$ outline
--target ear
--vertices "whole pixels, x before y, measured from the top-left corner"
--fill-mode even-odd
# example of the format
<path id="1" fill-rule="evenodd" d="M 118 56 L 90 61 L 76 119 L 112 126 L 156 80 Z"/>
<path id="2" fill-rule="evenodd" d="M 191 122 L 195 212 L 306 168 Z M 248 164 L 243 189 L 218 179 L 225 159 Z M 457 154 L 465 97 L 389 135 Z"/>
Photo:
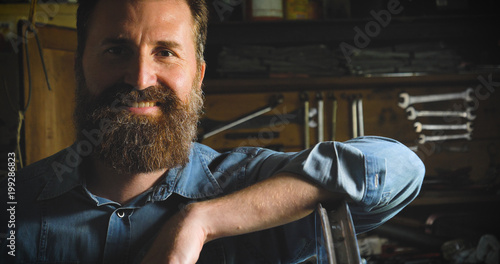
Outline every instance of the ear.
<path id="1" fill-rule="evenodd" d="M 201 88 L 204 78 L 206 69 L 206 63 L 207 62 L 203 61 L 200 68 L 200 78 L 199 85 L 200 87 L 198 88 Z"/>

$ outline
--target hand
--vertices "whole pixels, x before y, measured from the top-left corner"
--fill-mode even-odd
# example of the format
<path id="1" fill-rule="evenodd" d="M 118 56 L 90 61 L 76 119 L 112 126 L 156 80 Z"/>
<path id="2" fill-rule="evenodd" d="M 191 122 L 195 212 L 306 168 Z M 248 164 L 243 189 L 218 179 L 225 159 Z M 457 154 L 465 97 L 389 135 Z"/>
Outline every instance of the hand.
<path id="1" fill-rule="evenodd" d="M 153 243 L 146 256 L 141 263 L 144 264 L 158 264 L 162 263 L 175 264 L 194 264 L 198 259 L 204 243 L 207 242 L 207 233 L 203 225 L 203 220 L 196 217 L 192 205 L 189 205 L 167 221 L 160 231 L 157 237 Z"/>

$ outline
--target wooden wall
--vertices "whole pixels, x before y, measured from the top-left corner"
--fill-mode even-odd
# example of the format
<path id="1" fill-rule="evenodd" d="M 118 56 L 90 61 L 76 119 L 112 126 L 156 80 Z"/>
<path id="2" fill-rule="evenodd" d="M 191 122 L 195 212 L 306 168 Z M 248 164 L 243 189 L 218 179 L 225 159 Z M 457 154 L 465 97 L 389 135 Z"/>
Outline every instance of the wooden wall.
<path id="1" fill-rule="evenodd" d="M 25 115 L 24 132 L 24 145 L 25 165 L 30 164 L 51 155 L 72 144 L 75 139 L 72 115 L 73 113 L 75 84 L 73 68 L 74 62 L 74 51 L 76 47 L 76 32 L 70 29 L 47 26 L 38 28 L 39 37 L 51 88 L 49 92 L 36 43 L 34 36 L 29 38 L 28 45 L 30 63 L 32 88 L 31 93 L 31 100 Z M 22 62 L 24 66 L 23 79 L 24 105 L 27 105 L 30 91 L 26 59 L 26 55 L 23 51 Z"/>
<path id="2" fill-rule="evenodd" d="M 445 142 L 418 144 L 419 133 L 414 130 L 414 123 L 418 121 L 424 124 L 442 124 L 465 123 L 466 119 L 420 118 L 408 121 L 406 111 L 398 106 L 399 94 L 403 92 L 416 95 L 463 92 L 469 87 L 476 87 L 479 83 L 477 77 L 481 75 L 462 75 L 458 81 L 456 76 L 450 75 L 420 77 L 402 78 L 393 78 L 384 85 L 383 78 L 374 78 L 370 81 L 347 78 L 350 88 L 340 88 L 345 85 L 341 82 L 332 81 L 330 89 L 324 89 L 324 85 L 318 85 L 318 90 L 314 90 L 314 85 L 307 86 L 302 84 L 288 85 L 288 91 L 274 92 L 262 92 L 267 88 L 257 88 L 255 93 L 208 94 L 206 101 L 206 118 L 227 122 L 261 107 L 265 105 L 273 95 L 280 94 L 284 97 L 284 102 L 268 114 L 268 121 L 274 120 L 269 116 L 276 116 L 275 120 L 290 119 L 290 123 L 285 125 L 268 122 L 268 126 L 252 129 L 233 129 L 203 140 L 205 144 L 222 150 L 249 144 L 264 146 L 279 147 L 285 151 L 297 151 L 304 147 L 304 135 L 303 120 L 300 115 L 298 124 L 290 114 L 303 107 L 299 97 L 302 92 L 309 93 L 310 107 L 317 108 L 316 93 L 321 92 L 325 101 L 325 138 L 330 140 L 332 127 L 332 100 L 328 100 L 328 95 L 334 95 L 338 104 L 336 132 L 336 140 L 343 141 L 352 138 L 351 101 L 352 96 L 361 96 L 363 100 L 365 135 L 378 135 L 396 139 L 410 147 L 419 147 L 417 153 L 426 164 L 428 175 L 452 174 L 461 170 L 470 169 L 469 175 L 472 180 L 484 179 L 490 169 L 490 156 L 497 164 L 500 160 L 498 155 L 494 156 L 492 152 L 500 149 L 500 124 L 499 113 L 500 93 L 494 92 L 486 99 L 471 104 L 479 106 L 475 112 L 477 118 L 472 121 L 474 128 L 471 141 L 465 140 L 456 140 Z M 413 105 L 417 110 L 436 110 L 453 111 L 455 104 L 464 105 L 463 100 Z M 317 142 L 318 128 L 310 128 L 311 143 Z M 231 138 L 248 133 L 250 137 L 239 141 Z M 448 131 L 444 134 L 462 134 L 466 131 Z M 206 89 L 209 93 L 213 83 L 206 81 Z M 272 132 L 276 132 L 280 135 L 273 139 L 268 139 Z M 215 81 L 213 85 L 225 85 L 227 84 Z M 423 134 L 431 135 L 433 131 L 424 131 Z M 461 148 L 466 152 L 453 151 Z M 240 80 L 245 90 L 244 80 Z M 280 87 L 279 79 L 275 86 Z"/>

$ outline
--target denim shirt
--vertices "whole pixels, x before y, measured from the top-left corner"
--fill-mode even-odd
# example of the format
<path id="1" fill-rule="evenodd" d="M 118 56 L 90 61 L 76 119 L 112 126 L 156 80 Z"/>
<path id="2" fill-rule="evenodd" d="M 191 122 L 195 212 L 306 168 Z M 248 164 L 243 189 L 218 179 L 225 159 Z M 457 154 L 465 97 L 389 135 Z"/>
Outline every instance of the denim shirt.
<path id="1" fill-rule="evenodd" d="M 228 153 L 219 153 L 201 144 L 193 143 L 189 163 L 185 166 L 169 170 L 160 183 L 125 205 L 93 195 L 85 186 L 85 181 L 79 170 L 81 156 L 76 151 L 76 144 L 50 157 L 29 166 L 19 172 L 15 179 L 15 202 L 14 227 L 7 224 L 12 217 L 7 192 L 7 180 L 1 182 L 0 201 L 2 205 L 0 263 L 140 263 L 164 222 L 188 203 L 219 197 L 238 190 L 281 172 L 288 172 L 300 175 L 330 191 L 346 194 L 357 233 L 373 229 L 393 216 L 417 196 L 424 176 L 424 166 L 418 157 L 402 144 L 390 139 L 378 137 L 362 137 L 345 142 L 326 142 L 318 144 L 310 149 L 295 153 L 283 153 L 260 148 L 238 148 Z M 198 263 L 298 263 L 315 254 L 314 215 L 283 226 L 249 234 L 219 239 L 205 244 Z M 11 257 L 13 240 L 15 257 Z M 7 239 L 14 232 L 15 239 Z"/>

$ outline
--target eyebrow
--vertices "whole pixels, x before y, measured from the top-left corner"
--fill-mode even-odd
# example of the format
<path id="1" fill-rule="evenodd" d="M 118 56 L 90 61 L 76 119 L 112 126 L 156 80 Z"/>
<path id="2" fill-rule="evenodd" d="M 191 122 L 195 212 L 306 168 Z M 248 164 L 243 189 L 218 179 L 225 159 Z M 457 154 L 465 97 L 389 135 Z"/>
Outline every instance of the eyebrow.
<path id="1" fill-rule="evenodd" d="M 130 44 L 132 41 L 128 39 L 122 38 L 105 38 L 101 43 L 101 45 L 115 44 Z"/>
<path id="2" fill-rule="evenodd" d="M 172 41 L 158 41 L 157 40 L 156 45 L 159 46 L 170 48 L 179 48 L 181 46 L 178 42 Z"/>
<path id="3" fill-rule="evenodd" d="M 110 44 L 115 45 L 132 44 L 132 42 L 130 39 L 122 38 L 106 38 L 100 43 L 103 45 L 108 45 Z M 181 46 L 178 42 L 174 41 L 164 40 L 159 40 L 161 41 L 156 41 L 156 46 L 159 46 L 171 48 L 177 48 Z"/>

